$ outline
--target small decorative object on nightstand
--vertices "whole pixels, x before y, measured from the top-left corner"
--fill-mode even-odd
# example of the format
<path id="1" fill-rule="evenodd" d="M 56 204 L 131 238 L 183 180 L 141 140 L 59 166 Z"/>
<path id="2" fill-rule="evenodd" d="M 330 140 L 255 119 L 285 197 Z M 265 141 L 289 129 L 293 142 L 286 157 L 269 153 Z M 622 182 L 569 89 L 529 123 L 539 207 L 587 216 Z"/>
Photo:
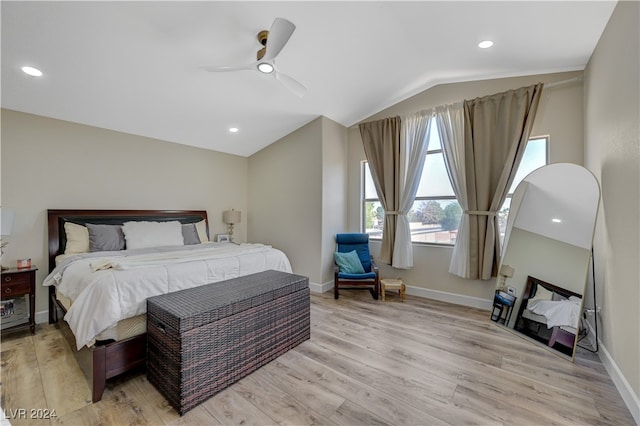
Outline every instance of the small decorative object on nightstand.
<path id="1" fill-rule="evenodd" d="M 37 267 L 35 265 L 28 268 L 10 268 L 2 270 L 1 274 L 0 315 L 1 315 L 0 326 L 2 333 L 30 328 L 32 334 L 35 334 L 35 287 Z"/>
<path id="2" fill-rule="evenodd" d="M 386 300 L 385 295 L 385 290 L 398 290 L 403 303 L 405 300 L 405 293 L 406 287 L 404 283 L 400 278 L 396 279 L 391 279 L 385 278 L 380 281 L 381 285 L 382 300 L 384 301 Z"/>

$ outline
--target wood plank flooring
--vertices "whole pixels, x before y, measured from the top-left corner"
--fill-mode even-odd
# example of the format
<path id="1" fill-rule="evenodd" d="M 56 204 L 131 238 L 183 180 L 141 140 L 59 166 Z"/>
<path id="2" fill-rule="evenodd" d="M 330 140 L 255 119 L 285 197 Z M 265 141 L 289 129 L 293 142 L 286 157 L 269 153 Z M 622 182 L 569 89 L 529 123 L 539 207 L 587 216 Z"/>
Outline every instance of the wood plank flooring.
<path id="1" fill-rule="evenodd" d="M 59 328 L 46 324 L 38 325 L 35 337 L 27 333 L 3 336 L 0 356 L 1 382 L 1 404 L 13 425 L 276 425 L 455 425 L 470 424 L 493 425 L 634 425 L 634 421 L 596 355 L 581 350 L 573 364 L 497 326 L 489 320 L 489 312 L 410 296 L 402 304 L 397 296 L 389 295 L 387 302 L 373 301 L 368 292 L 344 291 L 336 302 L 330 293 L 311 295 L 311 339 L 292 350 L 180 417 L 148 381 L 143 370 L 110 380 L 101 402 L 92 405 L 88 386 Z M 47 412 L 30 409 L 55 410 L 55 418 L 42 418 Z"/>

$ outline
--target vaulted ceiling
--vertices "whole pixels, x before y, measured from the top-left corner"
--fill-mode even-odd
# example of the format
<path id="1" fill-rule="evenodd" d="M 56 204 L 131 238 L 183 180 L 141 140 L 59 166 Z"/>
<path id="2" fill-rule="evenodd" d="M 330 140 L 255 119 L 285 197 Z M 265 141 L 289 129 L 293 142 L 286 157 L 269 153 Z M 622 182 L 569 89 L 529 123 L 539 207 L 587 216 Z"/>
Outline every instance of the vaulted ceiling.
<path id="1" fill-rule="evenodd" d="M 197 2 L 23 2 L 1 1 L 2 36 L 2 107 L 113 130 L 244 156 L 248 156 L 321 115 L 349 127 L 372 114 L 437 84 L 483 79 L 576 70 L 583 70 L 614 8 L 616 1 L 481 1 L 367 2 L 309 1 L 285 2 L 203 1 Z M 287 19 L 298 27 L 276 59 L 277 70 L 301 82 L 308 89 L 301 99 L 273 76 L 252 69 L 232 72 L 207 72 L 205 67 L 250 64 L 256 60 L 256 51 L 262 47 L 256 37 L 260 30 L 269 30 L 276 16 Z M 42 77 L 30 77 L 20 70 L 26 64 L 42 70 Z M 489 39 L 495 43 L 490 49 L 479 49 L 478 42 Z M 229 127 L 238 127 L 238 133 L 230 133 Z"/>

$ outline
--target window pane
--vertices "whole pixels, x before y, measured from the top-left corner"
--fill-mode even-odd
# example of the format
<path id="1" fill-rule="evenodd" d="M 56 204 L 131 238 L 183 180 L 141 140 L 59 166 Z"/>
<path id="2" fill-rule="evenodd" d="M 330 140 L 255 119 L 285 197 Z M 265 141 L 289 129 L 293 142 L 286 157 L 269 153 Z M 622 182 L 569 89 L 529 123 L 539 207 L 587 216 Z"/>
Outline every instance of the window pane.
<path id="1" fill-rule="evenodd" d="M 512 197 L 510 194 L 505 200 L 501 209 L 497 212 L 499 229 L 500 243 L 502 244 L 504 239 L 510 206 L 510 204 Z"/>
<path id="2" fill-rule="evenodd" d="M 416 197 L 424 197 L 453 196 L 455 195 L 453 190 L 445 167 L 443 154 L 440 152 L 427 154 Z"/>
<path id="3" fill-rule="evenodd" d="M 369 234 L 371 238 L 382 238 L 382 233 L 384 221 L 384 211 L 379 201 L 366 201 L 364 204 L 364 232 Z"/>
<path id="4" fill-rule="evenodd" d="M 462 213 L 459 203 L 455 200 L 449 200 L 445 199 L 437 200 L 416 200 L 408 216 L 409 218 L 411 233 L 411 238 L 413 242 L 420 242 L 444 244 L 454 244 L 455 242 Z"/>
<path id="5" fill-rule="evenodd" d="M 372 178 L 371 173 L 368 162 L 364 162 L 364 195 L 365 199 L 378 198 L 377 192 Z"/>
<path id="6" fill-rule="evenodd" d="M 512 195 L 519 183 L 530 173 L 538 168 L 547 164 L 547 156 L 548 138 L 539 138 L 537 139 L 530 139 L 527 143 L 523 157 L 518 169 L 514 180 L 509 190 L 509 193 L 502 207 L 498 213 L 500 242 L 502 245 L 505 233 Z"/>
<path id="7" fill-rule="evenodd" d="M 524 154 L 518 169 L 514 180 L 509 190 L 509 194 L 512 194 L 519 183 L 531 172 L 547 164 L 547 138 L 541 138 L 539 139 L 530 139 L 527 143 Z"/>
<path id="8" fill-rule="evenodd" d="M 432 118 L 429 136 L 429 140 L 428 151 L 437 150 L 438 150 L 442 149 L 439 134 L 437 127 L 436 121 Z"/>

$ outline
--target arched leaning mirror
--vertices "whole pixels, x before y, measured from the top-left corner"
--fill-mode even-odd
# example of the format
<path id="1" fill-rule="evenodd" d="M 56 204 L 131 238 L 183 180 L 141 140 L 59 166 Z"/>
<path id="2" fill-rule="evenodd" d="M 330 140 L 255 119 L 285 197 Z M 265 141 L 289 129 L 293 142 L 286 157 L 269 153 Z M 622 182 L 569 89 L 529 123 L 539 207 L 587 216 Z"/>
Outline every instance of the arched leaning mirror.
<path id="1" fill-rule="evenodd" d="M 582 166 L 565 163 L 544 166 L 530 173 L 518 186 L 513 194 L 504 238 L 502 259 L 498 277 L 491 319 L 539 345 L 543 345 L 565 358 L 573 360 L 577 339 L 587 277 L 591 256 L 594 231 L 600 196 L 599 184 L 593 174 Z"/>

